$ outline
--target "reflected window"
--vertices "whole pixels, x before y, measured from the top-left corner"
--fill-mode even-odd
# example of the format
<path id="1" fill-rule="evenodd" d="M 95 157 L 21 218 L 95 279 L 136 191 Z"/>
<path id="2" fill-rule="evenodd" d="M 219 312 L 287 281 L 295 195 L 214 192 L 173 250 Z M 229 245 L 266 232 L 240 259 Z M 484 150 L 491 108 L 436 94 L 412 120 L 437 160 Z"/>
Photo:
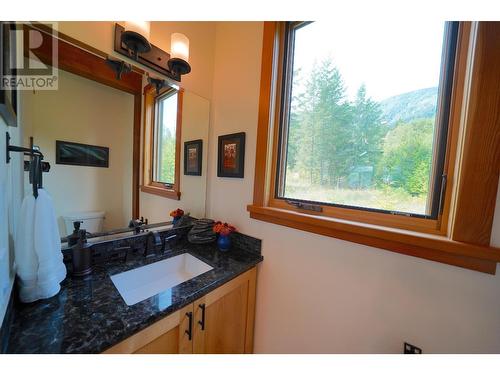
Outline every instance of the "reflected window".
<path id="1" fill-rule="evenodd" d="M 153 161 L 154 165 L 153 181 L 173 186 L 175 182 L 176 152 L 177 107 L 178 107 L 178 91 L 172 91 L 160 96 L 156 99 L 156 119 L 154 129 L 154 157 Z"/>

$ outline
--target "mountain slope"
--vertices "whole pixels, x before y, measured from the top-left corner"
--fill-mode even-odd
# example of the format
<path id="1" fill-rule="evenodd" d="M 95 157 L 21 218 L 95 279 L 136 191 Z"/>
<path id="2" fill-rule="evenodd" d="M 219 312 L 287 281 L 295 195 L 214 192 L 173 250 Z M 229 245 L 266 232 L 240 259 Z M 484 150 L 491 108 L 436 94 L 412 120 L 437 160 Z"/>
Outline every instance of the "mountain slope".
<path id="1" fill-rule="evenodd" d="M 413 91 L 391 97 L 384 100 L 379 103 L 383 113 L 383 118 L 389 125 L 394 126 L 398 121 L 408 122 L 414 119 L 421 118 L 426 118 L 433 117 L 436 112 L 437 95 L 438 87 L 432 87 Z"/>

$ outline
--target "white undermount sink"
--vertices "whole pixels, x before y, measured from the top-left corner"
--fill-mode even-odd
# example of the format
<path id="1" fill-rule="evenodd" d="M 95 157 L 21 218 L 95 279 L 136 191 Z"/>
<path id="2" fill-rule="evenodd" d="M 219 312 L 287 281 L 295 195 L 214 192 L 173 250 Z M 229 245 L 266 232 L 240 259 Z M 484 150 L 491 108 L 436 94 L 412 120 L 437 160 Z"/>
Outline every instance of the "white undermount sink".
<path id="1" fill-rule="evenodd" d="M 160 261 L 128 271 L 111 276 L 112 281 L 127 305 L 131 306 L 137 303 L 171 288 L 175 286 L 213 269 L 213 268 L 204 262 L 189 254 L 185 253 L 180 255 Z"/>

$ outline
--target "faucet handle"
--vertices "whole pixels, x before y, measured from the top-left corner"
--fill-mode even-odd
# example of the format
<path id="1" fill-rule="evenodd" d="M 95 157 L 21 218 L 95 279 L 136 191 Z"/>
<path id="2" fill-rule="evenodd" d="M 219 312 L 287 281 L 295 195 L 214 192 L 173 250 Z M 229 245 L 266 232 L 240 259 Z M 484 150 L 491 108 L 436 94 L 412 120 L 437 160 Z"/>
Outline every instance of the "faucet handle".
<path id="1" fill-rule="evenodd" d="M 144 256 L 147 257 L 156 255 L 157 250 L 162 247 L 162 241 L 160 236 L 158 232 L 156 231 L 150 231 L 147 235 L 144 253 Z"/>

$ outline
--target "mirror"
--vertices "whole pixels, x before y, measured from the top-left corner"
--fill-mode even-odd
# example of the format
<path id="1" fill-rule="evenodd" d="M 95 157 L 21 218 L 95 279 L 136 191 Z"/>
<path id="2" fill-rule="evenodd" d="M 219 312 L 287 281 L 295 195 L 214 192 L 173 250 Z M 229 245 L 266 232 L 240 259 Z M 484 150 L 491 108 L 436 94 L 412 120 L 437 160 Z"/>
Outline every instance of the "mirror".
<path id="1" fill-rule="evenodd" d="M 126 227 L 133 217 L 134 163 L 133 157 L 134 135 L 134 95 L 63 70 L 58 69 L 58 90 L 20 91 L 20 116 L 23 127 L 24 146 L 30 146 L 30 136 L 51 166 L 50 172 L 43 174 L 43 186 L 49 193 L 53 200 L 61 236 L 67 236 L 72 229 L 72 221 L 84 219 L 85 223 L 92 222 L 97 226 L 86 228 L 90 233 L 96 230 L 106 231 Z M 182 97 L 180 156 L 179 188 L 181 195 L 179 201 L 143 191 L 138 192 L 139 215 L 148 218 L 149 223 L 170 221 L 169 213 L 178 207 L 195 217 L 205 217 L 205 208 L 208 128 L 209 124 L 209 101 L 189 91 L 184 91 Z M 201 175 L 184 175 L 184 142 L 202 139 Z M 31 185 L 25 172 L 25 194 L 31 194 Z M 142 152 L 139 166 L 143 168 Z M 102 215 L 103 220 L 99 229 L 99 222 Z M 141 149 L 144 144 L 141 139 Z"/>

